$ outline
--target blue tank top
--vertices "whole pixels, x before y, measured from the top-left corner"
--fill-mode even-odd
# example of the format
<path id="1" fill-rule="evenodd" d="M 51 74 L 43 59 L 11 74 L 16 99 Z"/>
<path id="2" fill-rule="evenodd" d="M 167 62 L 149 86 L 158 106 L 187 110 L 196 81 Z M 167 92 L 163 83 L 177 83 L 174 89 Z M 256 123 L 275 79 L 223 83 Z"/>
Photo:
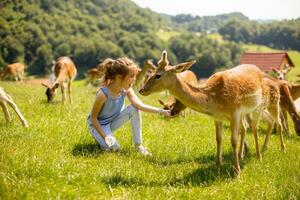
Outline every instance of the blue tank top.
<path id="1" fill-rule="evenodd" d="M 106 102 L 103 105 L 97 117 L 101 125 L 105 125 L 111 123 L 120 113 L 124 108 L 125 104 L 124 105 L 126 93 L 123 89 L 118 97 L 112 97 L 107 87 L 101 87 L 99 91 L 101 90 L 105 95 L 107 98 Z M 91 117 L 91 113 L 88 118 L 89 122 Z"/>

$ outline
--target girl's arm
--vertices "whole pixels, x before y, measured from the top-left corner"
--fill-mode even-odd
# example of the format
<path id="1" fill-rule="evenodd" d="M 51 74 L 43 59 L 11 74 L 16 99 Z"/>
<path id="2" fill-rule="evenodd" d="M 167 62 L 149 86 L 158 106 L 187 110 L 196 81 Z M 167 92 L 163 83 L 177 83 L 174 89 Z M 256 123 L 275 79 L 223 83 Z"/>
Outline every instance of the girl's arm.
<path id="1" fill-rule="evenodd" d="M 94 102 L 91 113 L 91 119 L 93 126 L 97 131 L 100 136 L 104 139 L 105 139 L 106 135 L 103 130 L 97 118 L 98 115 L 103 105 L 107 99 L 107 98 L 103 92 L 101 91 L 100 91 L 97 96 Z"/>
<path id="2" fill-rule="evenodd" d="M 170 118 L 171 114 L 170 110 L 165 110 L 148 105 L 144 104 L 138 97 L 134 92 L 132 88 L 130 88 L 127 92 L 127 96 L 134 107 L 138 109 L 139 110 L 152 113 L 156 113 L 164 115 Z"/>

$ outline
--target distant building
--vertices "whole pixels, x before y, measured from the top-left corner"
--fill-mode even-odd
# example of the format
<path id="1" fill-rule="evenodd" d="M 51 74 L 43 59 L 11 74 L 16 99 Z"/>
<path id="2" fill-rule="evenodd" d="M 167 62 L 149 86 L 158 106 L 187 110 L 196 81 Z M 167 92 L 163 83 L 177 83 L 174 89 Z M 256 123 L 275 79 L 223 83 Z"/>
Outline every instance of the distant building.
<path id="1" fill-rule="evenodd" d="M 258 52 L 255 53 L 251 52 L 245 52 L 240 62 L 240 64 L 251 64 L 255 65 L 265 72 L 269 72 L 274 68 L 280 70 L 278 69 L 283 69 L 287 67 L 288 66 L 294 67 L 294 65 L 287 52 L 268 52 L 270 53 Z"/>

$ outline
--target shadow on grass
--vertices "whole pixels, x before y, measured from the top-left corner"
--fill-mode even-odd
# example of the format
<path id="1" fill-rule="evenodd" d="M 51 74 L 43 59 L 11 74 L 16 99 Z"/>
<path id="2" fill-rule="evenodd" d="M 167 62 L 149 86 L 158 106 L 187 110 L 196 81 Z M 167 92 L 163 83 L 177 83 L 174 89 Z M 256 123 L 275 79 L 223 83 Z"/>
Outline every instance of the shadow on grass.
<path id="1" fill-rule="evenodd" d="M 203 163 L 215 163 L 216 159 L 216 154 L 203 154 L 196 158 L 189 158 L 179 157 L 178 159 L 174 160 L 163 160 L 159 158 L 155 157 L 153 157 L 148 161 L 156 165 L 161 166 L 176 165 L 180 164 L 184 164 L 192 162 Z M 223 162 L 231 162 L 233 159 L 232 151 L 225 153 L 222 154 Z M 241 166 L 242 165 L 249 161 L 249 159 L 254 158 L 255 158 L 255 155 L 252 151 L 245 155 L 243 161 L 241 162 Z"/>
<path id="2" fill-rule="evenodd" d="M 100 148 L 99 144 L 95 143 L 91 143 L 89 144 L 79 144 L 75 145 L 72 151 L 72 153 L 74 156 L 89 157 L 97 157 L 102 154 L 111 153 L 116 153 L 124 155 L 128 155 L 130 153 L 123 149 L 120 151 L 116 152 L 104 151 Z"/>
<path id="3" fill-rule="evenodd" d="M 103 182 L 109 187 L 119 187 L 117 186 L 126 187 L 130 187 L 143 186 L 148 187 L 171 186 L 175 187 L 188 186 L 197 186 L 206 187 L 211 185 L 217 182 L 227 181 L 234 178 L 234 172 L 232 164 L 232 157 L 230 153 L 223 155 L 225 163 L 221 167 L 220 175 L 217 173 L 217 169 L 215 163 L 215 155 L 203 155 L 196 159 L 195 160 L 203 164 L 196 169 L 190 173 L 187 174 L 180 178 L 176 177 L 171 177 L 166 181 L 159 181 L 147 180 L 142 178 L 136 177 L 128 177 L 125 175 L 117 174 L 103 179 Z M 241 163 L 241 170 L 243 167 L 250 159 L 244 159 Z M 203 161 L 208 161 L 206 162 L 203 163 Z"/>
<path id="4" fill-rule="evenodd" d="M 105 152 L 103 150 L 102 151 L 99 145 L 95 143 L 90 143 L 92 144 L 79 144 L 75 145 L 72 151 L 72 153 L 74 156 L 91 157 L 96 157 L 100 154 Z"/>
<path id="5" fill-rule="evenodd" d="M 221 170 L 220 175 L 217 174 L 215 165 L 211 165 L 204 167 L 199 168 L 181 178 L 176 178 L 172 177 L 167 181 L 156 181 L 146 180 L 141 178 L 135 177 L 128 177 L 119 174 L 103 179 L 103 182 L 109 187 L 134 187 L 139 186 L 152 187 L 171 186 L 175 187 L 186 186 L 200 186 L 205 187 L 209 186 L 213 184 L 217 181 L 228 181 L 228 179 L 234 178 L 234 173 L 232 168 L 230 164 L 225 164 L 227 165 L 223 165 Z"/>

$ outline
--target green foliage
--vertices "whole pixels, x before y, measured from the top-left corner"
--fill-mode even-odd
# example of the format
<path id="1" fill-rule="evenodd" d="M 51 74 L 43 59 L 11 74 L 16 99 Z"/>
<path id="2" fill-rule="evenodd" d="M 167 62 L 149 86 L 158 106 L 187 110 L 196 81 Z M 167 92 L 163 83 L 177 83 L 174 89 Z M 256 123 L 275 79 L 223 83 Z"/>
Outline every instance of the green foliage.
<path id="1" fill-rule="evenodd" d="M 1 112 L 0 117 L 0 199 L 299 199 L 300 195 L 300 162 L 299 158 L 300 141 L 292 129 L 292 137 L 284 136 L 287 153 L 280 151 L 280 139 L 278 134 L 271 136 L 269 149 L 263 153 L 262 162 L 255 159 L 254 139 L 250 130 L 247 136 L 250 146 L 250 154 L 246 156 L 242 162 L 242 174 L 239 180 L 232 177 L 233 172 L 232 163 L 232 150 L 230 140 L 230 129 L 227 122 L 224 127 L 222 148 L 223 152 L 223 163 L 219 177 L 215 165 L 216 152 L 215 129 L 213 120 L 205 115 L 190 111 L 186 118 L 181 117 L 167 120 L 160 118 L 157 114 L 143 113 L 143 142 L 153 153 L 153 158 L 146 158 L 137 154 L 133 146 L 130 123 L 129 122 L 114 134 L 122 146 L 121 152 L 115 153 L 106 153 L 102 152 L 96 142 L 88 132 L 86 118 L 91 108 L 97 88 L 83 87 L 83 82 L 75 81 L 73 89 L 73 104 L 61 104 L 61 93 L 58 92 L 53 104 L 46 104 L 45 88 L 39 85 L 31 85 L 1 82 L 1 86 L 11 95 L 28 121 L 30 128 L 23 128 L 15 113 L 12 111 L 13 121 L 7 124 Z M 164 93 L 140 97 L 143 102 L 155 106 L 160 106 L 156 99 L 164 97 Z M 266 124 L 260 123 L 259 144 L 262 145 L 265 136 Z"/>
<path id="2" fill-rule="evenodd" d="M 241 54 L 242 56 L 243 49 L 237 44 L 228 42 L 220 43 L 214 39 L 210 39 L 204 35 L 202 36 L 198 36 L 192 33 L 188 33 L 175 37 L 174 37 L 169 40 L 170 48 L 176 56 L 179 62 L 184 62 L 190 60 L 197 60 L 196 67 L 191 68 L 197 75 L 199 77 L 208 77 L 213 73 L 220 67 L 231 68 L 238 64 Z"/>
<path id="3" fill-rule="evenodd" d="M 232 20 L 219 29 L 219 32 L 227 39 L 233 41 L 247 43 L 253 43 L 257 44 L 266 45 L 272 48 L 287 50 L 291 49 L 296 50 L 300 50 L 300 19 L 295 20 L 274 21 L 270 23 L 264 24 L 258 24 L 257 22 L 237 20 Z"/>
<path id="4" fill-rule="evenodd" d="M 182 14 L 171 17 L 171 18 L 173 22 L 173 26 L 189 31 L 194 32 L 205 32 L 203 33 L 210 32 L 217 32 L 219 28 L 223 26 L 228 22 L 232 20 L 236 20 L 237 19 L 241 21 L 248 21 L 249 19 L 241 13 L 235 12 L 232 13 L 213 16 L 206 16 L 202 17 L 196 16 L 195 17 L 189 14 Z"/>
<path id="5" fill-rule="evenodd" d="M 27 1 L 7 2 L 1 4 L 0 9 L 0 32 L 2 40 L 0 42 L 0 63 L 2 66 L 17 61 L 25 62 L 28 66 L 28 72 L 32 74 L 43 74 L 48 71 L 52 60 L 60 56 L 72 56 L 79 69 L 81 76 L 87 68 L 95 66 L 101 60 L 107 57 L 114 57 L 127 56 L 133 58 L 140 64 L 144 62 L 145 58 L 152 58 L 146 56 L 158 56 L 160 51 L 166 48 L 166 44 L 161 40 L 155 36 L 155 32 L 165 23 L 159 15 L 147 9 L 140 8 L 130 1 L 126 0 L 120 0 L 112 2 L 108 0 L 70 1 L 29 0 Z"/>

